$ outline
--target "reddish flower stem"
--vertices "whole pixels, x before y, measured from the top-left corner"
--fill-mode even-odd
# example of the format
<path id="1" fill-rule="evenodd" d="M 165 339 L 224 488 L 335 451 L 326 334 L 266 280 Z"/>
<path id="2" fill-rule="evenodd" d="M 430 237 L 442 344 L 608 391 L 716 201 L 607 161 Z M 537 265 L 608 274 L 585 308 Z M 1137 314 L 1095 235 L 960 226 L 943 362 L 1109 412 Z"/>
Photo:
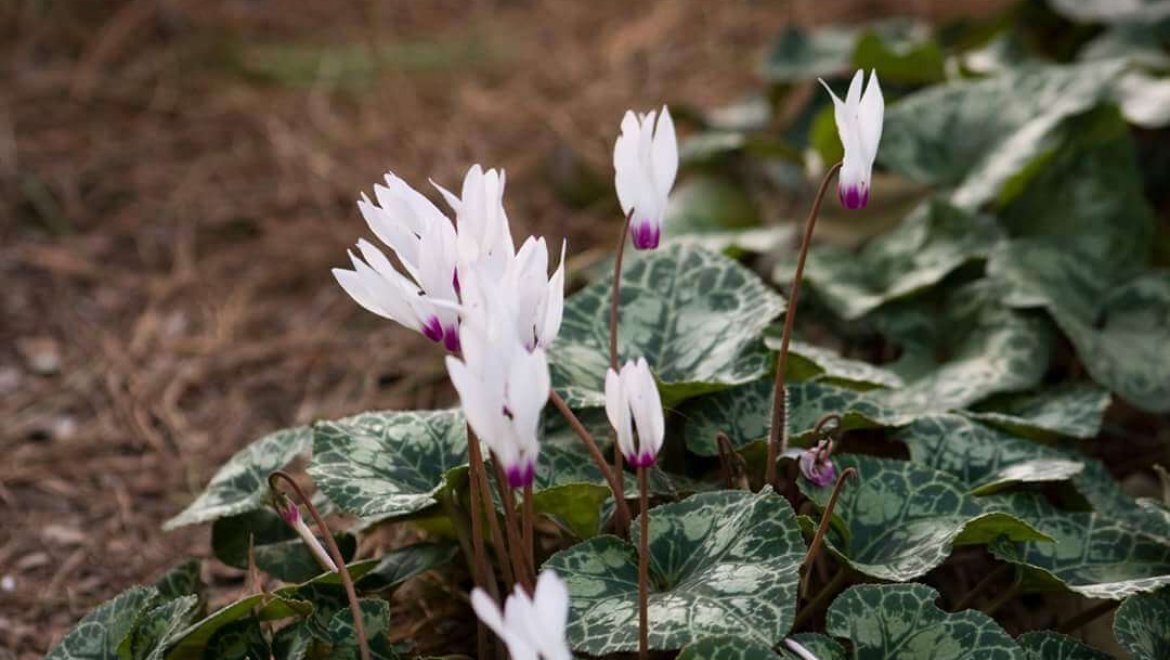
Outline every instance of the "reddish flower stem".
<path id="1" fill-rule="evenodd" d="M 631 208 L 626 218 L 616 251 L 610 311 L 610 366 L 615 372 L 619 369 L 617 349 L 622 265 L 625 247 L 635 209 Z M 623 458 L 618 444 L 614 442 L 613 473 L 619 477 L 611 483 L 616 502 L 625 502 L 622 480 L 619 476 L 623 474 Z M 619 507 L 615 512 L 615 527 L 618 534 L 624 536 L 628 533 L 630 518 L 628 507 Z"/>
<path id="2" fill-rule="evenodd" d="M 614 473 L 610 468 L 605 458 L 592 436 L 556 391 L 552 390 L 550 394 L 550 400 L 585 444 L 591 456 L 608 483 L 615 497 L 615 520 L 631 520 L 628 504 L 622 494 L 622 483 L 618 476 L 621 472 Z"/>
<path id="3" fill-rule="evenodd" d="M 809 215 L 806 220 L 796 268 L 786 309 L 781 345 L 776 367 L 765 482 L 778 491 L 777 461 L 782 452 L 786 450 L 787 435 L 781 432 L 787 422 L 787 416 L 785 390 L 785 375 L 789 348 L 803 273 L 812 236 L 824 197 L 833 177 L 841 167 L 841 163 L 837 163 L 829 169 L 821 183 Z"/>
<path id="4" fill-rule="evenodd" d="M 842 470 L 838 478 L 826 507 L 822 513 L 820 523 L 800 568 L 803 584 L 801 591 L 802 595 L 807 594 L 808 584 L 807 575 L 817 555 L 829 526 L 831 518 L 841 492 L 848 477 L 856 478 L 858 473 L 854 467 L 850 466 Z"/>
<path id="5" fill-rule="evenodd" d="M 499 461 L 495 459 L 493 463 L 495 467 L 498 487 L 504 509 L 505 527 L 510 552 L 509 557 L 512 563 L 517 582 L 529 595 L 533 595 L 534 585 L 534 579 L 527 564 L 527 554 L 524 550 L 516 518 L 515 499 L 512 490 L 508 485 L 508 481 Z"/>
<path id="6" fill-rule="evenodd" d="M 283 481 L 289 485 L 300 501 L 307 507 L 325 542 L 327 548 L 338 569 L 346 594 L 354 621 L 354 627 L 359 647 L 359 653 L 362 660 L 370 660 L 370 651 L 365 632 L 361 608 L 356 593 L 355 587 L 343 557 L 329 528 L 310 499 L 304 493 L 298 484 L 284 471 L 277 471 L 270 474 L 268 481 L 271 489 L 278 492 L 277 481 Z"/>
<path id="7" fill-rule="evenodd" d="M 639 530 L 639 641 L 639 660 L 647 660 L 649 656 L 648 643 L 649 630 L 648 613 L 649 563 L 648 546 L 649 516 L 648 493 L 648 468 L 640 466 L 637 470 L 640 494 L 640 506 L 641 510 Z"/>
<path id="8" fill-rule="evenodd" d="M 469 454 L 469 469 L 472 480 L 471 488 L 478 492 L 478 500 L 482 508 L 473 507 L 474 513 L 472 517 L 473 521 L 481 515 L 486 515 L 492 540 L 506 585 L 515 584 L 516 577 L 508 560 L 510 555 L 500 528 L 489 486 L 484 459 L 477 437 L 468 424 L 467 435 Z M 485 556 L 484 563 L 487 571 L 490 571 L 490 565 Z M 498 593 L 494 597 L 498 599 Z"/>

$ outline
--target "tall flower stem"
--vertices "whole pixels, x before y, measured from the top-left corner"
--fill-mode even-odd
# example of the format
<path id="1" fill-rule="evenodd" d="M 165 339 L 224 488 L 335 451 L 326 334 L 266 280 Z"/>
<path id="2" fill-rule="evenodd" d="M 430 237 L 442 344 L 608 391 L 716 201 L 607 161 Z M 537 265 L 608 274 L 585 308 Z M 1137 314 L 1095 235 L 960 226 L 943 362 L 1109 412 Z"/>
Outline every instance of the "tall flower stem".
<path id="1" fill-rule="evenodd" d="M 504 472 L 498 460 L 492 462 L 495 466 L 498 486 L 504 510 L 505 528 L 510 551 L 509 555 L 517 581 L 531 596 L 534 588 L 534 575 L 527 563 L 527 554 L 524 550 L 517 521 L 515 499 Z"/>
<path id="2" fill-rule="evenodd" d="M 489 588 L 484 585 L 483 556 L 476 556 L 472 549 L 471 533 L 469 529 L 469 524 L 456 502 L 453 494 L 449 491 L 444 491 L 440 496 L 439 500 L 445 514 L 452 522 L 460 547 L 472 573 L 476 586 L 485 587 L 494 601 L 499 601 L 498 589 L 493 574 L 487 575 Z M 480 620 L 477 624 L 477 647 L 478 657 L 487 658 L 490 652 L 490 641 L 489 628 Z"/>
<path id="3" fill-rule="evenodd" d="M 778 356 L 775 377 L 765 482 L 779 490 L 777 475 L 777 462 L 781 453 L 787 449 L 787 433 L 783 431 L 787 422 L 787 399 L 785 395 L 785 375 L 789 348 L 803 273 L 813 233 L 823 200 L 832 179 L 840 168 L 842 163 L 837 163 L 830 168 L 823 178 L 806 222 L 790 294 L 787 304 L 780 351 Z"/>
<path id="4" fill-rule="evenodd" d="M 845 468 L 839 475 L 827 505 L 822 513 L 820 523 L 800 568 L 802 580 L 801 596 L 807 595 L 808 585 L 809 587 L 808 575 L 828 529 L 834 509 L 847 478 L 851 477 L 857 478 L 857 470 L 851 466 Z"/>
<path id="5" fill-rule="evenodd" d="M 610 367 L 616 371 L 619 369 L 617 348 L 620 299 L 620 288 L 624 251 L 629 233 L 633 215 L 636 209 L 631 208 L 625 219 L 624 226 L 616 249 L 612 291 L 611 296 L 609 331 Z M 614 488 L 615 501 L 625 502 L 622 481 L 619 477 L 623 472 L 623 459 L 620 449 L 615 441 L 613 464 L 614 472 L 619 478 L 610 485 Z M 615 513 L 615 526 L 618 533 L 623 536 L 628 529 L 630 520 L 628 507 L 618 507 Z"/>
<path id="6" fill-rule="evenodd" d="M 500 528 L 488 482 L 484 458 L 477 437 L 468 425 L 467 432 L 469 455 L 469 472 L 472 483 L 470 487 L 473 494 L 472 507 L 473 537 L 479 537 L 481 552 L 483 547 L 482 523 L 477 521 L 482 515 L 487 518 L 492 540 L 504 579 L 506 584 L 515 584 L 516 577 L 508 560 L 510 556 Z M 485 556 L 483 562 L 486 571 L 490 571 L 490 565 Z M 493 596 L 498 598 L 498 593 Z"/>
<path id="7" fill-rule="evenodd" d="M 532 569 L 534 577 L 536 568 L 535 557 L 534 517 L 533 484 L 530 483 L 525 486 L 523 494 L 523 527 L 522 531 L 523 539 L 523 548 L 526 554 L 527 565 Z"/>
<path id="8" fill-rule="evenodd" d="M 619 476 L 622 472 L 613 472 L 592 436 L 557 392 L 553 389 L 550 393 L 550 400 L 566 420 L 577 435 L 582 439 L 595 463 L 609 485 L 614 495 L 615 501 L 615 519 L 627 521 L 631 518 L 628 505 L 623 495 L 622 484 Z"/>
<path id="9" fill-rule="evenodd" d="M 648 637 L 649 633 L 648 612 L 649 565 L 648 542 L 649 522 L 648 485 L 648 467 L 639 467 L 637 471 L 640 494 L 639 558 L 639 656 L 640 660 L 648 660 Z"/>
<path id="10" fill-rule="evenodd" d="M 284 471 L 277 471 L 270 474 L 268 480 L 271 490 L 278 491 L 277 482 L 282 480 L 296 493 L 298 500 L 307 507 L 325 542 L 327 548 L 336 566 L 344 587 L 354 621 L 354 629 L 358 642 L 360 658 L 364 660 L 370 660 L 370 651 L 364 628 L 362 613 L 352 578 L 349 573 L 345 560 L 338 547 L 329 528 L 310 499 L 304 493 L 298 484 Z"/>

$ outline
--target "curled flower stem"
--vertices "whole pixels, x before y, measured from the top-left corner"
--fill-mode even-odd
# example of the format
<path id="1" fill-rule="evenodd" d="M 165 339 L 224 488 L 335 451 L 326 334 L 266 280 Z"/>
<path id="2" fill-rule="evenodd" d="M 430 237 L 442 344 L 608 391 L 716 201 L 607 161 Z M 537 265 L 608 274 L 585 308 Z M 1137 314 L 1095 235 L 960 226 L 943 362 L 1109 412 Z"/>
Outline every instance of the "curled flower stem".
<path id="1" fill-rule="evenodd" d="M 829 169 L 821 183 L 806 222 L 786 311 L 781 344 L 776 367 L 765 482 L 779 490 L 777 474 L 777 462 L 779 457 L 786 449 L 786 436 L 781 433 L 787 421 L 785 390 L 785 375 L 790 342 L 803 272 L 814 229 L 824 197 L 833 177 L 841 167 L 842 163 L 837 163 Z"/>
<path id="2" fill-rule="evenodd" d="M 354 621 L 354 628 L 358 643 L 361 660 L 370 660 L 370 651 L 365 632 L 361 608 L 357 597 L 355 587 L 343 557 L 328 527 L 312 502 L 304 493 L 298 484 L 284 471 L 277 471 L 270 474 L 268 481 L 271 489 L 278 492 L 277 481 L 284 481 L 295 493 L 297 497 L 308 509 L 324 540 L 342 581 Z"/>
<path id="3" fill-rule="evenodd" d="M 482 550 L 482 524 L 475 521 L 482 515 L 486 515 L 492 540 L 503 575 L 506 584 L 515 584 L 515 575 L 507 559 L 509 555 L 499 524 L 490 490 L 484 461 L 477 437 L 468 424 L 467 434 L 469 453 L 469 468 L 472 492 L 479 492 L 472 504 L 473 536 L 480 537 L 480 546 Z M 491 570 L 485 554 L 483 563 L 485 573 Z M 498 593 L 492 596 L 498 599 Z M 479 507 L 474 503 L 479 501 Z"/>
<path id="4" fill-rule="evenodd" d="M 496 469 L 497 485 L 499 489 L 504 510 L 505 528 L 510 551 L 509 556 L 511 560 L 517 581 L 529 595 L 533 595 L 534 583 L 534 577 L 527 563 L 527 554 L 524 550 L 516 517 L 516 504 L 512 490 L 508 485 L 507 478 L 497 458 L 493 463 Z"/>
<path id="5" fill-rule="evenodd" d="M 568 406 L 564 399 L 554 390 L 550 390 L 550 400 L 585 444 L 591 456 L 609 485 L 614 495 L 615 501 L 615 519 L 620 522 L 621 520 L 630 521 L 630 514 L 628 505 L 623 495 L 622 485 L 618 475 L 622 472 L 613 472 L 592 436 Z"/>
<path id="6" fill-rule="evenodd" d="M 826 507 L 822 513 L 821 520 L 800 568 L 803 585 L 801 589 L 802 595 L 807 595 L 808 585 L 807 575 L 818 553 L 830 523 L 831 517 L 847 477 L 857 478 L 857 470 L 851 466 L 841 471 Z"/>
<path id="7" fill-rule="evenodd" d="M 649 566 L 648 543 L 649 522 L 648 485 L 648 467 L 638 467 L 637 471 L 640 493 L 640 506 L 641 510 L 639 532 L 639 640 L 639 660 L 648 660 L 648 637 L 649 633 L 648 610 Z"/>
<path id="8" fill-rule="evenodd" d="M 625 219 L 624 226 L 616 250 L 612 292 L 611 296 L 609 337 L 610 365 L 616 372 L 619 368 L 617 343 L 618 335 L 621 278 L 624 250 L 635 209 L 631 208 Z M 628 507 L 619 506 L 615 513 L 615 526 L 618 533 L 624 536 L 629 527 L 630 515 Z M 620 476 L 623 472 L 623 459 L 618 443 L 614 442 L 613 473 Z M 616 502 L 625 502 L 622 480 L 619 478 L 611 482 Z"/>

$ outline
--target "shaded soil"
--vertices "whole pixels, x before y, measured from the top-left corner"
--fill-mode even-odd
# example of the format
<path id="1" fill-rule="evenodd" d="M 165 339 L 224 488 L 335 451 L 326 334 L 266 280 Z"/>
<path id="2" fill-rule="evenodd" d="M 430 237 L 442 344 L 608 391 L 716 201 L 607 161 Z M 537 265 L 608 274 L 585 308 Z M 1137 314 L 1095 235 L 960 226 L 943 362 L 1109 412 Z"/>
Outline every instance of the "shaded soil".
<path id="1" fill-rule="evenodd" d="M 186 555 L 209 556 L 206 528 L 161 533 L 160 524 L 190 501 L 220 463 L 250 440 L 274 429 L 370 409 L 430 407 L 452 403 L 440 360 L 424 339 L 363 313 L 333 282 L 328 268 L 345 264 L 345 249 L 366 232 L 353 201 L 388 169 L 421 186 L 428 176 L 453 187 L 473 161 L 508 170 L 508 211 L 517 234 L 543 233 L 554 245 L 567 236 L 573 253 L 612 242 L 620 220 L 610 189 L 609 155 L 622 111 L 665 102 L 709 109 L 754 88 L 756 66 L 771 37 L 788 21 L 811 23 L 884 15 L 907 2 L 685 2 L 648 4 L 598 0 L 376 2 L 218 1 L 42 2 L 17 0 L 0 9 L 0 278 L 0 453 L 0 658 L 38 658 L 88 609 L 134 583 L 151 581 Z M 223 598 L 245 589 L 239 573 L 207 562 L 206 574 Z M 407 625 L 419 631 L 451 612 L 423 605 Z M 954 12 L 947 3 L 915 2 L 908 7 L 918 13 Z"/>

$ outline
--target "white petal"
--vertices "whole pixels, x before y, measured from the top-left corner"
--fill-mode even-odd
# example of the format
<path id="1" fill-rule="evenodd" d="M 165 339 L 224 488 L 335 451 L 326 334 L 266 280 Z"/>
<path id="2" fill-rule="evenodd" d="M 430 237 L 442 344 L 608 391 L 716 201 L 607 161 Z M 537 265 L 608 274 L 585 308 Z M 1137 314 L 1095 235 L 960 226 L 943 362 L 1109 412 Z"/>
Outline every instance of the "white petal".
<path id="1" fill-rule="evenodd" d="M 606 409 L 607 416 L 616 433 L 620 451 L 627 456 L 634 455 L 637 449 L 634 443 L 630 406 L 625 389 L 624 379 L 611 368 L 607 370 L 605 387 Z"/>
<path id="2" fill-rule="evenodd" d="M 652 147 L 652 157 L 654 180 L 657 193 L 664 198 L 668 196 L 676 178 L 679 162 L 677 139 L 673 122 L 668 108 L 664 105 L 655 130 Z"/>
<path id="3" fill-rule="evenodd" d="M 865 91 L 859 102 L 857 117 L 858 121 L 861 146 L 865 161 L 871 169 L 876 156 L 882 133 L 884 117 L 884 100 L 879 81 L 875 71 L 871 71 L 871 76 Z"/>
<path id="4" fill-rule="evenodd" d="M 864 76 L 863 71 L 859 69 L 855 74 L 851 81 L 845 100 L 845 105 L 851 108 L 856 108 L 860 100 Z"/>
<path id="5" fill-rule="evenodd" d="M 558 335 L 563 318 L 564 298 L 565 261 L 567 245 L 567 240 L 562 243 L 562 251 L 558 267 L 548 282 L 544 311 L 539 334 L 539 344 L 546 348 L 552 345 Z"/>
<path id="6" fill-rule="evenodd" d="M 538 660 L 537 652 L 516 633 L 511 627 L 506 614 L 502 615 L 497 606 L 482 589 L 476 588 L 471 595 L 471 602 L 474 610 L 481 621 L 490 628 L 505 642 L 512 660 Z"/>

